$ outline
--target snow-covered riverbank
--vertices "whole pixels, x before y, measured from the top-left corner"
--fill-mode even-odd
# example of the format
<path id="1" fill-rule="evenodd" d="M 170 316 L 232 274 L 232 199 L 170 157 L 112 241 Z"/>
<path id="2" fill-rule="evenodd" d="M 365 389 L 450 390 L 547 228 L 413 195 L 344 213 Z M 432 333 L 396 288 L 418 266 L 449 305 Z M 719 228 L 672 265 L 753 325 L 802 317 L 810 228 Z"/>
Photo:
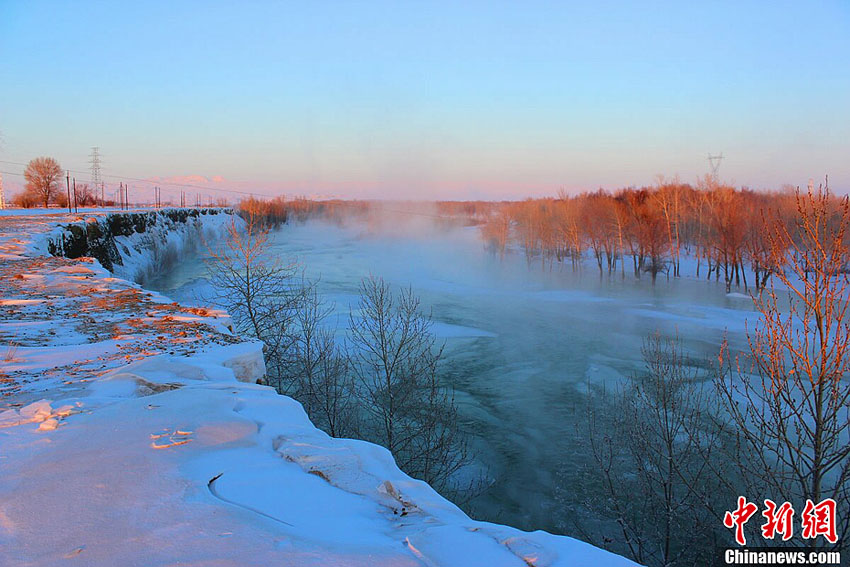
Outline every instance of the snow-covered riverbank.
<path id="1" fill-rule="evenodd" d="M 260 345 L 230 335 L 225 313 L 181 306 L 108 272 L 97 261 L 43 256 L 64 223 L 109 222 L 105 216 L 90 214 L 0 217 L 0 456 L 0 563 L 12 565 L 394 565 L 459 566 L 630 565 L 629 561 L 573 539 L 474 521 L 426 485 L 401 473 L 386 450 L 361 441 L 332 439 L 312 426 L 298 403 L 256 383 L 263 373 Z M 126 240 L 116 247 L 129 277 L 138 277 L 138 267 L 155 265 L 164 258 L 152 251 L 167 238 L 176 238 L 173 247 L 185 245 L 177 236 L 195 234 L 172 225 L 163 232 L 112 235 Z M 224 216 L 199 215 L 199 223 L 219 224 Z"/>

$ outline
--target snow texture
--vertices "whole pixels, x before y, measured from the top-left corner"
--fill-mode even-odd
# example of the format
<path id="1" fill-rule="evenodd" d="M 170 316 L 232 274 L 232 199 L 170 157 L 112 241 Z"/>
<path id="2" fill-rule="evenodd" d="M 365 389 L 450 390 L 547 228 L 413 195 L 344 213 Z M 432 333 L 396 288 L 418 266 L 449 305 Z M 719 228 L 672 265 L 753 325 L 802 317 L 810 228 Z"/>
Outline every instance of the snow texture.
<path id="1" fill-rule="evenodd" d="M 181 306 L 110 273 L 90 258 L 70 259 L 43 256 L 48 243 L 70 224 L 109 221 L 102 213 L 82 215 L 0 216 L 0 253 L 2 257 L 0 322 L 0 562 L 4 565 L 269 565 L 518 566 L 633 565 L 628 560 L 570 538 L 474 521 L 424 483 L 402 474 L 386 449 L 362 441 L 331 438 L 313 426 L 298 403 L 260 384 L 264 373 L 261 345 L 230 335 L 226 313 Z M 198 232 L 168 224 L 154 232 L 123 236 L 121 274 L 132 278 L 162 262 L 161 250 L 181 247 Z M 200 215 L 197 221 L 216 231 L 229 215 Z"/>

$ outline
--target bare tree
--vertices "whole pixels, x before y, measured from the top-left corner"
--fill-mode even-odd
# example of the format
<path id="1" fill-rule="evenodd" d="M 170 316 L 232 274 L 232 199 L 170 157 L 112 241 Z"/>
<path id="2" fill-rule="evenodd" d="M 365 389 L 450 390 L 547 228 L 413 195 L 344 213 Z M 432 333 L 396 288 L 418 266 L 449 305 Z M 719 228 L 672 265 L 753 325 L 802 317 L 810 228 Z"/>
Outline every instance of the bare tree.
<path id="1" fill-rule="evenodd" d="M 711 535 L 720 526 L 704 503 L 711 500 L 716 481 L 705 461 L 707 454 L 712 458 L 719 441 L 719 434 L 711 429 L 705 413 L 711 407 L 697 370 L 685 356 L 679 341 L 654 335 L 645 340 L 642 350 L 646 371 L 635 376 L 630 386 L 620 391 L 609 413 L 607 427 L 601 427 L 604 416 L 590 410 L 587 435 L 595 465 L 591 473 L 596 483 L 601 478 L 603 497 L 588 503 L 591 510 L 613 520 L 616 529 L 609 537 L 598 543 L 630 556 L 641 564 L 662 566 L 711 563 L 714 547 Z M 702 545 L 695 543 L 693 533 L 705 534 Z"/>
<path id="2" fill-rule="evenodd" d="M 481 226 L 481 233 L 488 250 L 494 253 L 498 252 L 500 259 L 504 259 L 506 248 L 510 234 L 511 219 L 506 207 L 503 205 L 496 205 L 498 208 L 488 214 L 486 220 Z"/>
<path id="3" fill-rule="evenodd" d="M 289 374 L 296 383 L 292 396 L 301 402 L 313 423 L 334 437 L 353 435 L 356 431 L 356 418 L 353 382 L 350 375 L 348 359 L 335 342 L 333 330 L 324 326 L 324 322 L 332 312 L 332 306 L 325 304 L 319 295 L 315 285 L 305 283 L 302 302 L 295 315 L 295 337 Z"/>
<path id="4" fill-rule="evenodd" d="M 301 282 L 297 277 L 297 267 L 292 264 L 282 264 L 276 259 L 269 258 L 267 252 L 269 228 L 263 226 L 255 216 L 249 213 L 243 225 L 235 219 L 228 225 L 226 237 L 221 247 L 209 251 L 208 272 L 215 295 L 212 302 L 228 311 L 232 318 L 236 332 L 251 336 L 263 342 L 265 355 L 270 380 L 280 393 L 288 393 L 293 385 L 286 368 L 292 362 L 292 349 L 295 342 L 293 323 L 304 294 Z"/>
<path id="5" fill-rule="evenodd" d="M 675 277 L 679 277 L 679 271 L 681 240 L 680 233 L 683 187 L 677 178 L 667 182 L 660 174 L 657 178 L 657 187 L 653 195 L 658 208 L 662 211 L 665 221 L 669 246 L 670 259 Z"/>
<path id="6" fill-rule="evenodd" d="M 468 462 L 465 440 L 458 431 L 456 406 L 451 391 L 440 386 L 437 377 L 437 367 L 442 354 L 431 331 L 431 318 L 422 313 L 419 300 L 409 288 L 393 295 L 389 285 L 379 278 L 368 278 L 361 283 L 359 311 L 350 314 L 351 355 L 366 418 L 363 431 L 367 439 L 379 443 L 391 451 L 402 470 L 427 482 L 439 490 L 452 489 L 454 475 Z"/>
<path id="7" fill-rule="evenodd" d="M 617 220 L 615 214 L 615 201 L 608 195 L 601 190 L 595 193 L 584 194 L 580 196 L 580 227 L 584 236 L 589 243 L 597 262 L 600 277 L 603 273 L 603 255 L 608 274 L 614 271 L 618 253 L 618 243 Z"/>
<path id="8" fill-rule="evenodd" d="M 727 292 L 731 291 L 731 286 L 734 279 L 736 285 L 740 285 L 742 260 L 745 247 L 747 228 L 747 209 L 743 204 L 746 198 L 742 192 L 736 192 L 734 188 L 726 186 L 715 186 L 707 196 L 707 202 L 709 214 L 709 227 L 714 248 L 716 277 L 719 277 L 722 264 Z M 711 272 L 710 266 L 709 277 Z"/>
<path id="9" fill-rule="evenodd" d="M 28 191 L 24 190 L 15 195 L 12 199 L 12 203 L 17 206 L 24 208 L 30 208 L 38 206 L 38 201 L 35 195 Z"/>
<path id="10" fill-rule="evenodd" d="M 646 271 L 650 274 L 654 284 L 658 274 L 666 268 L 665 254 L 669 249 L 667 239 L 667 226 L 662 213 L 651 198 L 652 193 L 648 189 L 620 191 L 616 198 L 629 213 L 626 226 L 629 236 L 635 276 L 640 277 L 641 272 Z"/>
<path id="11" fill-rule="evenodd" d="M 29 162 L 24 173 L 25 181 L 25 190 L 36 198 L 46 208 L 49 204 L 61 191 L 61 185 L 62 171 L 58 162 L 54 159 L 50 157 L 38 157 Z"/>
<path id="12" fill-rule="evenodd" d="M 76 201 L 78 205 L 82 207 L 93 206 L 97 204 L 97 196 L 91 187 L 86 183 L 78 183 L 76 186 Z"/>
<path id="13" fill-rule="evenodd" d="M 850 287 L 847 270 L 850 209 L 847 198 L 835 199 L 826 188 L 805 193 L 796 192 L 797 216 L 793 230 L 782 222 L 774 222 L 767 233 L 772 265 L 787 267 L 774 273 L 783 288 L 777 288 L 773 282 L 754 300 L 761 317 L 759 325 L 748 335 L 750 356 L 731 358 L 724 343 L 717 385 L 728 412 L 736 426 L 744 453 L 738 461 L 752 498 L 782 498 L 800 506 L 807 498 L 816 503 L 831 497 L 845 513 L 840 519 L 838 548 L 846 545 L 843 536 L 850 521 L 848 489 L 850 470 L 850 392 L 850 325 L 847 318 Z M 823 544 L 822 540 L 808 540 L 808 545 Z"/>

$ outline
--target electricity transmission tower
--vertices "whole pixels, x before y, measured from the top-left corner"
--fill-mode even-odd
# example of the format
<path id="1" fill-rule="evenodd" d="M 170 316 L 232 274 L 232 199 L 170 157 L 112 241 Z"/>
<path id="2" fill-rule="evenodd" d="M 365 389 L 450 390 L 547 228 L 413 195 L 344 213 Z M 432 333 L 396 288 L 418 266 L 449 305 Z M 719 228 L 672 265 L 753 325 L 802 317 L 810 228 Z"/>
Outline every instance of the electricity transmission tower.
<path id="1" fill-rule="evenodd" d="M 708 159 L 710 166 L 712 179 L 716 184 L 719 180 L 719 170 L 720 164 L 724 156 L 723 156 L 722 152 L 717 155 L 713 155 L 709 154 Z"/>
<path id="2" fill-rule="evenodd" d="M 90 157 L 89 161 L 91 172 L 91 182 L 96 195 L 99 188 L 101 192 L 101 206 L 103 206 L 103 199 L 104 201 L 103 193 L 104 189 L 101 174 L 101 164 L 99 151 L 99 147 L 91 147 Z"/>

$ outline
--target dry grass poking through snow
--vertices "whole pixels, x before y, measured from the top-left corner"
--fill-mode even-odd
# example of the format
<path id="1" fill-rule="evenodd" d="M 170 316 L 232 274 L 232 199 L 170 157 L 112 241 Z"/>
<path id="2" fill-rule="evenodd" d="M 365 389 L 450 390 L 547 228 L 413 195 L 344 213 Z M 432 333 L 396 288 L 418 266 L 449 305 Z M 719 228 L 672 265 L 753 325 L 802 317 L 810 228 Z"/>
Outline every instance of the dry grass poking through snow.
<path id="1" fill-rule="evenodd" d="M 29 257 L 16 254 L 4 257 L 0 265 L 0 410 L 25 404 L 47 388 L 74 390 L 112 369 L 149 356 L 161 354 L 185 355 L 200 351 L 209 345 L 226 345 L 241 342 L 223 329 L 220 312 L 181 306 L 112 276 L 91 258 Z M 16 218 L 14 226 L 0 223 L 0 250 L 17 249 L 20 239 L 17 231 L 25 226 L 24 219 Z"/>

